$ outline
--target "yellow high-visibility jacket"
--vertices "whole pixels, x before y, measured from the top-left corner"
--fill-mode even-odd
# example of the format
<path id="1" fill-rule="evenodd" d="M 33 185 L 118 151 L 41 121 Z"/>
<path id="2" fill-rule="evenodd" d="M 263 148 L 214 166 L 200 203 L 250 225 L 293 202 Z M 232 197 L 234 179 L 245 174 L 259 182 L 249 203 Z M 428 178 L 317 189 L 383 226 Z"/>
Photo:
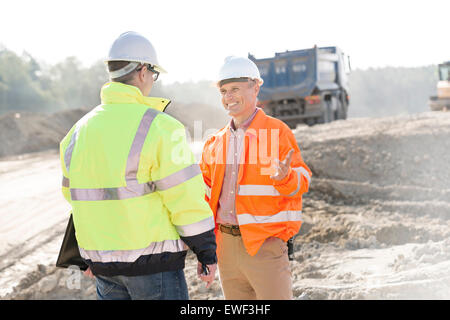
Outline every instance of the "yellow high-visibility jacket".
<path id="1" fill-rule="evenodd" d="M 211 264 L 216 262 L 213 213 L 205 199 L 205 188 L 200 169 L 186 141 L 184 126 L 177 120 L 163 112 L 170 100 L 143 96 L 138 87 L 110 81 L 102 87 L 100 104 L 76 123 L 60 143 L 60 153 L 63 175 L 63 195 L 71 205 L 76 235 L 81 255 L 95 274 L 110 276 L 117 275 L 141 275 L 184 268 L 184 262 L 187 251 L 186 244 L 192 248 L 201 262 Z"/>

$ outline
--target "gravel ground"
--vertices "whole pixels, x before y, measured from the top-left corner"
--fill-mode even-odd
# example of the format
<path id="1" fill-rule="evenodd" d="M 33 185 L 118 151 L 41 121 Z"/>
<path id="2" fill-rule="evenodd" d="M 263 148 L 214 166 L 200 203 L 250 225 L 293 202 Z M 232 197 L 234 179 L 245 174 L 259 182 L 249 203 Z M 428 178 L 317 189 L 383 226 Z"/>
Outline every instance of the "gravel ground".
<path id="1" fill-rule="evenodd" d="M 305 161 L 314 173 L 310 190 L 304 197 L 304 221 L 300 232 L 295 239 L 295 260 L 291 262 L 294 295 L 295 299 L 450 299 L 450 176 L 450 112 L 429 112 L 413 115 L 374 119 L 351 119 L 311 127 L 301 126 L 294 130 Z M 43 232 L 34 232 L 25 242 L 5 241 L 0 250 L 0 299 L 96 299 L 95 286 L 92 280 L 81 275 L 78 271 L 57 269 L 54 264 L 65 226 L 65 221 L 63 216 L 59 222 L 40 226 Z M 51 160 L 57 165 L 57 155 L 53 152 L 32 162 L 33 156 L 0 161 L 0 179 L 11 181 L 27 175 L 31 167 L 42 168 L 39 174 L 55 175 Z M 196 264 L 195 257 L 189 251 L 185 271 L 191 299 L 224 299 L 218 279 L 210 289 L 205 289 L 195 275 Z M 19 209 L 12 193 L 0 210 L 0 215 Z M 59 184 L 46 187 L 45 193 L 59 192 Z M 35 172 L 29 175 L 29 184 L 39 186 Z M 48 199 L 51 206 L 60 206 L 63 199 Z M 39 195 L 29 201 L 39 201 Z"/>

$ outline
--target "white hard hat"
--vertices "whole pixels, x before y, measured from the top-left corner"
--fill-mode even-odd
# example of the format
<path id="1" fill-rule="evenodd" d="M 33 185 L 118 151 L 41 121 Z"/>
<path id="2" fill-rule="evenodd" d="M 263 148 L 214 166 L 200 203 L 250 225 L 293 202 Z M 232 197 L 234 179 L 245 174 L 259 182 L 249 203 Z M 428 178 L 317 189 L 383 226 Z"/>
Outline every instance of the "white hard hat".
<path id="1" fill-rule="evenodd" d="M 143 64 L 151 64 L 155 70 L 162 73 L 167 73 L 159 64 L 156 52 L 150 41 L 143 36 L 136 32 L 128 31 L 129 32 L 122 33 L 113 43 L 109 51 L 108 57 L 104 62 L 113 61 L 123 61 L 138 62 L 136 63 L 130 64 L 121 69 L 114 71 L 114 76 L 110 73 L 113 79 L 124 75 L 134 70 L 138 63 Z"/>
<path id="2" fill-rule="evenodd" d="M 221 81 L 229 79 L 235 79 L 244 78 L 249 78 L 254 80 L 258 80 L 260 85 L 264 84 L 263 83 L 263 79 L 261 78 L 260 73 L 255 63 L 246 57 L 229 56 L 225 58 L 224 63 L 220 69 L 218 78 L 217 83 L 219 84 Z"/>

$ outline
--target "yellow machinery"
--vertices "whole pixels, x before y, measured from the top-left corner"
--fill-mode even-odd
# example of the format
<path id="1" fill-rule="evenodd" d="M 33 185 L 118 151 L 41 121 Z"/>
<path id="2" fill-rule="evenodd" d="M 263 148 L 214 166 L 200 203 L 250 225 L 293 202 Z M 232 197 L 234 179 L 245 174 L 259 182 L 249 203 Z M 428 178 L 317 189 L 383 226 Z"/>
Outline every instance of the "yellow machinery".
<path id="1" fill-rule="evenodd" d="M 431 96 L 429 100 L 429 106 L 432 111 L 441 111 L 441 110 L 445 111 L 450 110 L 450 60 L 441 64 L 439 64 L 438 68 L 439 76 L 439 80 L 437 86 L 437 96 Z"/>

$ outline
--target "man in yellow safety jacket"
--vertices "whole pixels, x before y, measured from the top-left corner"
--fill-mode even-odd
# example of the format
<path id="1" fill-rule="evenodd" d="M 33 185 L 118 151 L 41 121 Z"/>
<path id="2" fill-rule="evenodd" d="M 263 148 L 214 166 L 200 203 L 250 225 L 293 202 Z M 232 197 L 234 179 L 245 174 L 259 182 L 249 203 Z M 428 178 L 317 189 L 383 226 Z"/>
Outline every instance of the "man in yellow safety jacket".
<path id="1" fill-rule="evenodd" d="M 214 279 L 217 260 L 213 214 L 205 199 L 205 189 L 200 169 L 186 141 L 184 125 L 163 112 L 170 100 L 148 96 L 160 72 L 166 72 L 159 64 L 154 48 L 148 39 L 135 32 L 126 32 L 119 36 L 112 45 L 107 60 L 109 74 L 112 81 L 105 84 L 101 90 L 101 103 L 76 123 L 61 142 L 60 152 L 63 175 L 63 195 L 71 205 L 77 241 L 81 255 L 89 267 L 85 274 L 95 276 L 98 299 L 188 299 L 188 291 L 183 270 L 188 247 L 196 254 L 198 261 L 197 274 L 209 287 Z"/>

